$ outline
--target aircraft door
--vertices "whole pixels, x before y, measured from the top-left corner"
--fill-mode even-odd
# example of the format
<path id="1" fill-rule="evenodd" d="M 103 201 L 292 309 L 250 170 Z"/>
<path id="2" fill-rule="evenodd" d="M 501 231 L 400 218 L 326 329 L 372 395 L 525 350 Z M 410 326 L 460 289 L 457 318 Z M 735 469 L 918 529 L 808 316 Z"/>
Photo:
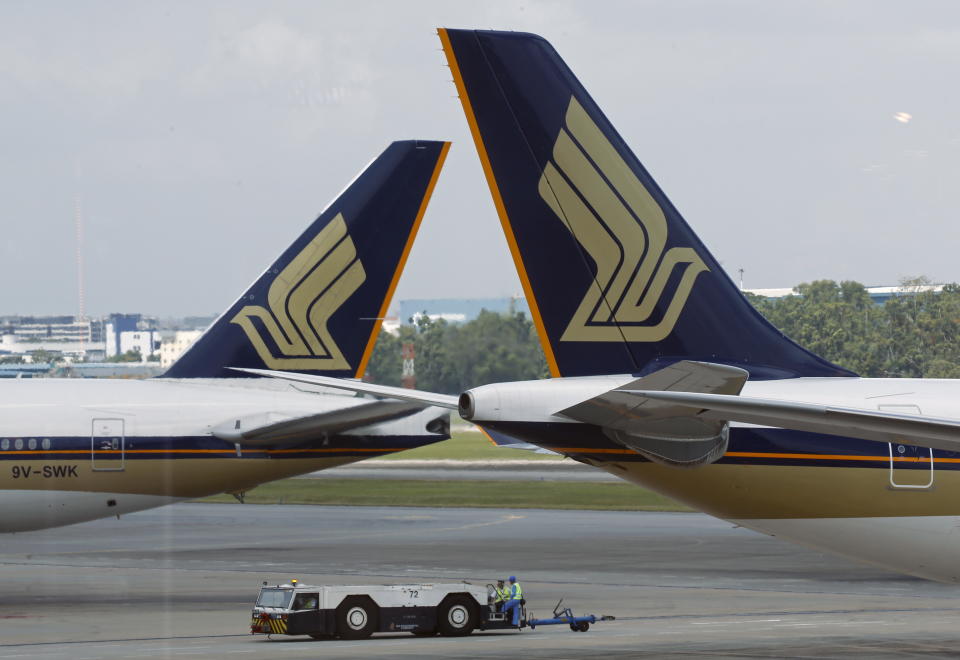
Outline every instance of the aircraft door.
<path id="1" fill-rule="evenodd" d="M 91 465 L 93 471 L 123 471 L 125 466 L 125 451 L 124 420 L 119 418 L 94 418 L 92 422 L 91 437 Z"/>
<path id="2" fill-rule="evenodd" d="M 935 473 L 932 449 L 905 444 L 893 443 L 888 443 L 890 460 L 889 479 L 890 488 L 897 489 L 921 490 L 932 488 L 934 481 Z M 913 405 L 879 405 L 879 411 L 913 415 L 921 415 L 920 407 Z"/>

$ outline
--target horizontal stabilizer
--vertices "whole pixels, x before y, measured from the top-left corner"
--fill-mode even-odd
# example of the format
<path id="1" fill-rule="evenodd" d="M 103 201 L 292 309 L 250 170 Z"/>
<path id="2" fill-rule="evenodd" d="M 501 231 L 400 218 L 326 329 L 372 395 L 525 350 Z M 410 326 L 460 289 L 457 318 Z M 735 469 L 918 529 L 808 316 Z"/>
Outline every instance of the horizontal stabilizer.
<path id="1" fill-rule="evenodd" d="M 652 400 L 687 408 L 689 414 L 711 419 L 743 422 L 875 441 L 914 445 L 950 451 L 960 451 L 960 420 L 942 419 L 864 409 L 836 407 L 827 405 L 746 397 L 724 394 L 633 390 L 629 392 L 640 400 Z"/>
<path id="2" fill-rule="evenodd" d="M 291 443 L 314 439 L 321 435 L 340 433 L 377 423 L 395 420 L 415 413 L 427 407 L 422 404 L 400 401 L 371 401 L 362 404 L 312 415 L 300 416 L 269 413 L 233 419 L 215 428 L 212 433 L 217 438 L 242 445 L 257 447 Z"/>
<path id="3" fill-rule="evenodd" d="M 485 427 L 478 427 L 490 440 L 494 444 L 502 448 L 530 451 L 538 454 L 553 455 L 558 455 L 557 452 L 552 451 L 506 434 L 502 432 L 493 430 Z"/>
<path id="4" fill-rule="evenodd" d="M 638 398 L 634 392 L 638 390 L 670 391 L 725 394 L 739 394 L 749 375 L 745 370 L 725 365 L 690 361 L 681 361 L 593 398 L 563 410 L 558 413 L 581 422 L 637 434 L 673 435 L 688 437 L 685 427 L 689 426 L 688 421 L 694 419 L 690 414 L 689 408 L 666 401 Z M 665 426 L 670 424 L 682 426 L 671 433 Z"/>
<path id="5" fill-rule="evenodd" d="M 240 371 L 259 376 L 270 377 L 297 382 L 323 386 L 396 399 L 452 409 L 458 409 L 458 397 L 449 395 L 425 392 L 417 390 L 380 385 L 353 380 L 291 372 L 257 369 L 235 368 L 236 371 Z"/>

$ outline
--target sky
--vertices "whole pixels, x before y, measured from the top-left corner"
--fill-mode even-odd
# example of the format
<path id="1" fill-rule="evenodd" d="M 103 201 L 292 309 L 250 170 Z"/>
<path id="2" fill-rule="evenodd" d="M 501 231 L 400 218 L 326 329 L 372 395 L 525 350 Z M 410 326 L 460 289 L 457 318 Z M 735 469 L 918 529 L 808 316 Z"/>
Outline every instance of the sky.
<path id="1" fill-rule="evenodd" d="M 446 139 L 454 143 L 394 299 L 510 296 L 521 290 L 434 28 L 489 28 L 536 32 L 549 39 L 710 250 L 736 280 L 742 267 L 746 288 L 787 287 L 815 279 L 853 279 L 869 285 L 895 285 L 901 278 L 925 275 L 938 282 L 960 281 L 956 250 L 960 236 L 960 4 L 952 2 L 637 1 L 401 2 L 330 1 L 42 2 L 3 0 L 0 14 L 0 315 L 78 312 L 76 206 L 81 206 L 86 314 L 134 311 L 165 317 L 222 312 L 369 160 L 394 139 Z"/>

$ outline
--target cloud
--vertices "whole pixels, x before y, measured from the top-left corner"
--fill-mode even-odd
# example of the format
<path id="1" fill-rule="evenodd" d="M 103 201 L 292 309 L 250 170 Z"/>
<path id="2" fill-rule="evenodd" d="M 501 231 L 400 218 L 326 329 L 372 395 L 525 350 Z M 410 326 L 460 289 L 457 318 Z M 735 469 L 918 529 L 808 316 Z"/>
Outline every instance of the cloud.
<path id="1" fill-rule="evenodd" d="M 0 42 L 0 78 L 28 89 L 43 89 L 53 85 L 67 92 L 82 92 L 89 95 L 116 95 L 129 96 L 135 94 L 145 79 L 151 75 L 151 69 L 141 56 L 136 59 L 117 57 L 98 60 L 95 65 L 90 60 L 52 49 L 46 51 L 34 44 L 16 40 L 8 42 Z"/>
<path id="2" fill-rule="evenodd" d="M 217 75 L 218 77 L 231 75 L 242 78 L 254 77 L 265 83 L 279 77 L 300 75 L 320 62 L 320 45 L 318 40 L 306 36 L 280 20 L 267 20 L 241 30 L 225 39 L 215 46 L 213 57 L 206 67 L 199 72 L 201 76 Z"/>

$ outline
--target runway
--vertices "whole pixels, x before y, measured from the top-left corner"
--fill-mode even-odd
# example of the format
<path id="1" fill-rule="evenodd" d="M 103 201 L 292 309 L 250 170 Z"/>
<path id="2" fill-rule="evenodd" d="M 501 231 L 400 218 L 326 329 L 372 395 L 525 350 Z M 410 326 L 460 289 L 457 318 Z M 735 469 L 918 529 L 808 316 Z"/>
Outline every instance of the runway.
<path id="1" fill-rule="evenodd" d="M 959 588 L 892 574 L 810 551 L 697 514 L 618 512 L 184 504 L 66 528 L 0 537 L 0 658 L 223 658 L 500 657 L 567 658 L 698 657 L 956 657 L 959 638 Z M 561 596 L 578 612 L 616 615 L 617 621 L 597 624 L 586 634 L 559 627 L 507 633 L 480 633 L 461 639 L 384 635 L 356 642 L 254 637 L 247 634 L 250 607 L 262 580 L 357 584 L 462 579 L 481 584 L 509 574 L 519 575 L 532 612 L 545 616 Z"/>

